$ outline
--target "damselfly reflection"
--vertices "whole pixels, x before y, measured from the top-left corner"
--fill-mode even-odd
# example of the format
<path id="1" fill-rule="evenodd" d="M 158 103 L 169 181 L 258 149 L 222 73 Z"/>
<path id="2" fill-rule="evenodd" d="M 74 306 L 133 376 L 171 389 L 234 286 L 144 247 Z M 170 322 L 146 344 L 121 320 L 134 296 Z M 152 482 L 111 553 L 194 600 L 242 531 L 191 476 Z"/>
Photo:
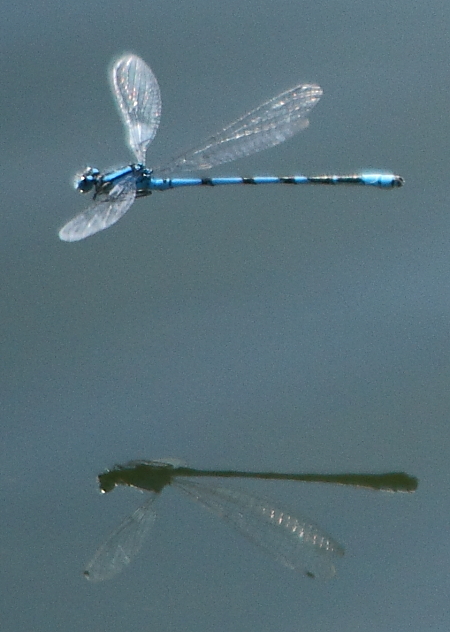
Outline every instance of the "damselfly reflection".
<path id="1" fill-rule="evenodd" d="M 126 567 L 138 553 L 155 519 L 153 503 L 159 493 L 168 485 L 174 485 L 209 510 L 223 519 L 285 566 L 314 578 L 329 579 L 336 573 L 334 562 L 345 553 L 343 547 L 313 522 L 280 508 L 277 504 L 257 497 L 246 492 L 192 480 L 192 478 L 249 478 L 271 480 L 283 480 L 331 483 L 363 487 L 379 490 L 412 492 L 417 488 L 418 480 L 404 473 L 375 474 L 287 474 L 268 472 L 253 472 L 198 470 L 178 465 L 174 462 L 150 461 L 134 461 L 101 474 L 98 478 L 100 488 L 103 493 L 108 493 L 117 485 L 131 486 L 149 492 L 149 500 L 124 520 L 97 551 L 85 570 L 85 576 L 91 581 L 100 581 L 112 578 Z"/>

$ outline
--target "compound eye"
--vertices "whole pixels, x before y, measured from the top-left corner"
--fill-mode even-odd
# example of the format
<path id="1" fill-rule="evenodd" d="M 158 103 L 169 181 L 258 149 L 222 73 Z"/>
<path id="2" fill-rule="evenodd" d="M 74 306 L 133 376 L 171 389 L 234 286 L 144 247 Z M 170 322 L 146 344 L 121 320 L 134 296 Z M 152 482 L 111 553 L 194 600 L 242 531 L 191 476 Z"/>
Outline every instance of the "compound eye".
<path id="1" fill-rule="evenodd" d="M 90 176 L 85 176 L 80 179 L 76 184 L 76 189 L 82 193 L 90 192 L 89 191 L 93 189 L 94 183 L 94 179 Z"/>
<path id="2" fill-rule="evenodd" d="M 99 173 L 98 169 L 93 168 L 89 168 L 81 174 L 78 174 L 75 179 L 74 184 L 75 187 L 79 192 L 84 193 L 91 191 L 95 187 Z"/>

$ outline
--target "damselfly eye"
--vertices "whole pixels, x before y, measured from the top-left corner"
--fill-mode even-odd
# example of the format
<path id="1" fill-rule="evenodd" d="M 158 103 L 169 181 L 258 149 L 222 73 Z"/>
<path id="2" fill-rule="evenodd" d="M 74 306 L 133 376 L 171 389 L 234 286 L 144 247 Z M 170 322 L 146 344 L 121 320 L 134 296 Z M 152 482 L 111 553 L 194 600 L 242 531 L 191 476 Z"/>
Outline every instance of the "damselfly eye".
<path id="1" fill-rule="evenodd" d="M 98 169 L 90 167 L 80 174 L 77 174 L 74 180 L 74 188 L 82 193 L 90 192 L 94 187 L 97 181 L 98 177 L 100 173 Z"/>

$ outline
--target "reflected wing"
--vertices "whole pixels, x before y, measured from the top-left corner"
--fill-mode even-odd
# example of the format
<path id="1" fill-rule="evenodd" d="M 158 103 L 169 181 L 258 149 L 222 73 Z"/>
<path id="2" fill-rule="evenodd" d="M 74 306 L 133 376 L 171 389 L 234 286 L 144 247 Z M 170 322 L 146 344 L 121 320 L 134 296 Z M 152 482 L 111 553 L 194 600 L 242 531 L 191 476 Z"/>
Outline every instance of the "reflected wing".
<path id="1" fill-rule="evenodd" d="M 131 207 L 136 195 L 136 185 L 133 178 L 119 182 L 107 195 L 100 196 L 91 206 L 68 222 L 59 232 L 60 240 L 72 242 L 81 240 L 102 230 L 110 226 L 119 220 L 127 211 Z"/>
<path id="2" fill-rule="evenodd" d="M 130 516 L 125 519 L 122 523 L 99 548 L 87 566 L 84 575 L 89 581 L 101 581 L 110 579 L 123 570 L 133 559 L 142 547 L 143 542 L 155 520 L 156 515 L 151 505 L 156 497 L 155 493 L 144 505 L 140 507 Z"/>
<path id="3" fill-rule="evenodd" d="M 316 524 L 275 507 L 270 502 L 240 491 L 206 485 L 186 479 L 176 478 L 174 484 L 205 507 L 235 527 L 246 537 L 265 550 L 273 557 L 286 566 L 315 578 L 330 579 L 336 572 L 334 564 L 335 558 L 342 556 L 345 551 L 337 542 L 327 535 Z"/>
<path id="4" fill-rule="evenodd" d="M 162 177 L 184 171 L 191 171 L 207 169 L 257 152 L 276 145 L 284 141 L 308 126 L 307 115 L 321 97 L 322 91 L 319 86 L 306 84 L 297 86 L 273 98 L 245 115 L 225 128 L 216 135 L 211 137 L 200 146 L 177 157 L 168 164 L 154 170 L 155 174 Z"/>
<path id="5" fill-rule="evenodd" d="M 137 56 L 129 54 L 117 59 L 112 68 L 111 78 L 113 90 L 128 137 L 128 143 L 139 163 L 144 163 L 146 149 L 155 136 L 159 125 L 161 110 L 161 101 L 159 85 L 156 78 L 150 68 Z"/>

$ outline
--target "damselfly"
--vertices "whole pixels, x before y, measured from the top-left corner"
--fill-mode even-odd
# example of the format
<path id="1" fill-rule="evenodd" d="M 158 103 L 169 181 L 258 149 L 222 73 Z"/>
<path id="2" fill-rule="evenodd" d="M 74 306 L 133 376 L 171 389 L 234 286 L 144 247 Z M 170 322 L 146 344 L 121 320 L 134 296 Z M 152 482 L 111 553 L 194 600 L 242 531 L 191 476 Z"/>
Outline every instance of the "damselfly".
<path id="1" fill-rule="evenodd" d="M 213 186 L 231 184 L 338 184 L 367 185 L 385 188 L 400 187 L 404 181 L 400 176 L 385 172 L 370 171 L 350 175 L 223 177 L 172 177 L 180 173 L 201 171 L 254 153 L 281 143 L 308 126 L 307 115 L 321 97 L 322 89 L 316 84 L 301 84 L 274 97 L 229 125 L 197 147 L 178 156 L 165 165 L 150 170 L 144 164 L 147 147 L 155 137 L 159 124 L 161 112 L 160 90 L 156 77 L 144 61 L 135 55 L 128 54 L 118 59 L 112 67 L 111 76 L 112 88 L 126 132 L 128 144 L 136 159 L 136 163 L 102 173 L 97 168 L 89 167 L 75 180 L 75 188 L 82 193 L 92 192 L 94 201 L 87 209 L 67 223 L 59 232 L 59 237 L 65 241 L 79 241 L 114 224 L 126 213 L 136 198 L 150 195 L 155 190 L 164 190 L 188 186 Z"/>

